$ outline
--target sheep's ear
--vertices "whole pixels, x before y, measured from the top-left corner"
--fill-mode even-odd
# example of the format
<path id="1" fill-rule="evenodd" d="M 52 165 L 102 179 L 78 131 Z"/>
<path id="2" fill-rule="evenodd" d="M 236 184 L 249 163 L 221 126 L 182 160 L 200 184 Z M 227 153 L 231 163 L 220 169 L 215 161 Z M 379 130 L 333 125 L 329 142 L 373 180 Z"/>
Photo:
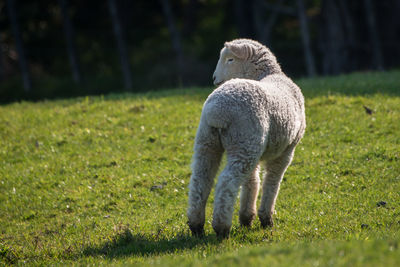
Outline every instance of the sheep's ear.
<path id="1" fill-rule="evenodd" d="M 235 56 L 241 59 L 247 60 L 248 59 L 253 55 L 255 50 L 253 46 L 249 44 L 244 43 L 240 44 L 236 44 L 232 42 L 226 42 L 225 45 L 225 47 L 229 49 Z"/>

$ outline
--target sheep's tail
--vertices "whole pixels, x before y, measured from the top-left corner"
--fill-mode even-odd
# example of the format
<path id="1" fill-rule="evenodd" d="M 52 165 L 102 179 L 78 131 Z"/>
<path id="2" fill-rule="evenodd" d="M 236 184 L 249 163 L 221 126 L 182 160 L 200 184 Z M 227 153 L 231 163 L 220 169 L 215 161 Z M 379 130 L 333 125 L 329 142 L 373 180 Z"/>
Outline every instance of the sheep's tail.
<path id="1" fill-rule="evenodd" d="M 231 121 L 229 112 L 224 105 L 215 101 L 207 101 L 203 108 L 202 115 L 204 118 L 207 124 L 208 125 L 212 127 L 221 129 L 222 128 L 228 128 L 229 125 Z"/>

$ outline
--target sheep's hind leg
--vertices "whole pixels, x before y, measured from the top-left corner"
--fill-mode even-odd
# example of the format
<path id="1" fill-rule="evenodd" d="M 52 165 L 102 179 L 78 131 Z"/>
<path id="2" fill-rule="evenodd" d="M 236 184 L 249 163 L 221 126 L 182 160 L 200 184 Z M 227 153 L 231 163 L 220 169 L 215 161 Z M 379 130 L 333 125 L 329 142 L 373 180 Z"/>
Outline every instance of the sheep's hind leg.
<path id="1" fill-rule="evenodd" d="M 228 153 L 228 160 L 227 165 L 218 179 L 218 182 L 216 187 L 214 203 L 214 209 L 212 226 L 218 237 L 223 238 L 229 237 L 229 234 L 232 223 L 232 218 L 234 206 L 238 191 L 240 186 L 254 169 L 258 162 L 258 158 L 256 159 L 251 157 L 242 159 L 234 158 L 230 158 Z"/>
<path id="2" fill-rule="evenodd" d="M 196 137 L 192 167 L 192 173 L 189 188 L 189 203 L 187 212 L 189 228 L 194 236 L 200 236 L 204 235 L 205 211 L 206 203 L 212 187 L 213 185 L 214 178 L 218 169 L 223 152 L 223 149 L 219 140 L 217 129 L 212 128 L 205 125 L 204 126 L 200 125 L 199 130 Z"/>
<path id="3" fill-rule="evenodd" d="M 282 155 L 277 158 L 273 160 L 267 161 L 265 166 L 266 172 L 263 183 L 263 189 L 260 207 L 258 211 L 258 214 L 262 227 L 273 227 L 273 221 L 272 216 L 274 212 L 274 208 L 276 199 L 279 192 L 280 184 L 285 172 L 291 161 L 293 157 L 294 147 L 286 150 Z"/>
<path id="4" fill-rule="evenodd" d="M 259 168 L 258 165 L 242 185 L 239 216 L 240 224 L 247 227 L 251 226 L 254 219 L 256 215 L 256 202 L 258 194 L 260 181 L 259 174 Z"/>

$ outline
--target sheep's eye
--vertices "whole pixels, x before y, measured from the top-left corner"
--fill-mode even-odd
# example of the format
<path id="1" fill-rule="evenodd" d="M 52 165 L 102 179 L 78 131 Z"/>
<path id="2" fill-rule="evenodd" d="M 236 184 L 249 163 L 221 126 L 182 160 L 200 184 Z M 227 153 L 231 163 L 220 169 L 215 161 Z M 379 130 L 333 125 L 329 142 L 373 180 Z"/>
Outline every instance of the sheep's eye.
<path id="1" fill-rule="evenodd" d="M 233 58 L 229 58 L 225 61 L 228 63 L 233 62 Z"/>

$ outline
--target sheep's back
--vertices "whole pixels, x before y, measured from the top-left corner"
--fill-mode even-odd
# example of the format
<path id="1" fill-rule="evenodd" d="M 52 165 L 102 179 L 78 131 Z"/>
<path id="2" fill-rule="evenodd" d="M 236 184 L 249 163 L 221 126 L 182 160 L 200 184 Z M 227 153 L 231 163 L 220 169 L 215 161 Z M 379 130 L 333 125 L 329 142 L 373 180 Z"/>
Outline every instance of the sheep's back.
<path id="1" fill-rule="evenodd" d="M 304 102 L 301 93 L 290 79 L 275 77 L 271 79 L 265 79 L 261 81 L 242 79 L 233 79 L 225 83 L 213 91 L 207 99 L 204 105 L 202 115 L 209 126 L 217 128 L 223 128 L 227 129 L 232 128 L 232 131 L 239 131 L 238 135 L 261 135 L 267 150 L 273 153 L 277 153 L 291 143 L 299 141 L 303 133 L 305 125 L 304 112 Z M 297 94 L 300 93 L 300 100 L 299 98 Z"/>

